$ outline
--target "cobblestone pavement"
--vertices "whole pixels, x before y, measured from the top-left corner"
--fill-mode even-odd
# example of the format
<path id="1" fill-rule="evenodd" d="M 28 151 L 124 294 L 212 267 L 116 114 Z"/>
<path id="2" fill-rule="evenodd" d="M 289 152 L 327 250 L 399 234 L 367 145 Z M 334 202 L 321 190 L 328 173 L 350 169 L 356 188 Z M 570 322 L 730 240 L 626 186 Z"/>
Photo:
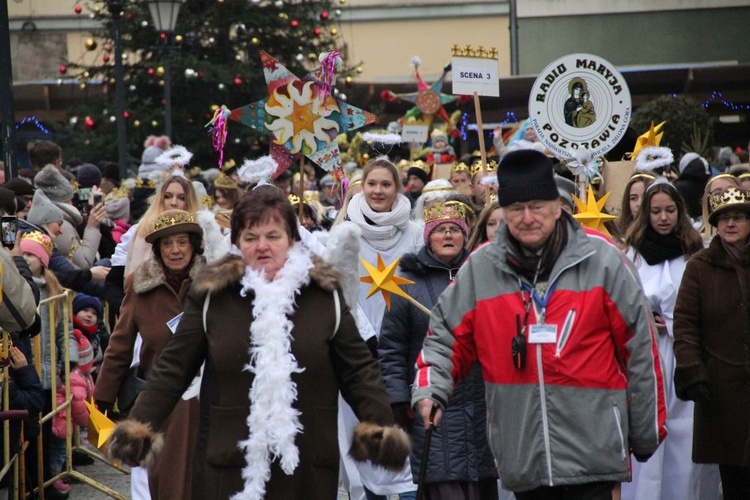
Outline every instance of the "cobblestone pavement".
<path id="1" fill-rule="evenodd" d="M 111 466 L 99 460 L 95 460 L 94 465 L 82 466 L 76 466 L 75 470 L 117 492 L 121 494 L 126 498 L 130 498 L 130 475 L 114 468 Z M 91 486 L 83 483 L 71 483 L 72 488 L 70 494 L 70 499 L 81 500 L 102 500 L 110 497 Z"/>

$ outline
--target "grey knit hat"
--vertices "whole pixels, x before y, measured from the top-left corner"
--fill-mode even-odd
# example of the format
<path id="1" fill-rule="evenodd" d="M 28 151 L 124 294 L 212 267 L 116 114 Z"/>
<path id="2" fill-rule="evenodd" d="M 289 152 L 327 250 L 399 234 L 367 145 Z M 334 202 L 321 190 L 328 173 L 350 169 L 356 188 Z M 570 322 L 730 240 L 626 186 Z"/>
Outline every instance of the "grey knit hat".
<path id="1" fill-rule="evenodd" d="M 121 198 L 117 198 L 107 201 L 105 205 L 107 217 L 111 220 L 125 219 L 129 218 L 130 210 L 130 200 L 126 197 Z"/>
<path id="2" fill-rule="evenodd" d="M 151 172 L 159 171 L 160 172 L 166 172 L 166 169 L 155 161 L 165 151 L 156 146 L 148 146 L 142 154 L 141 163 L 138 169 L 138 176 L 142 177 Z"/>
<path id="3" fill-rule="evenodd" d="M 27 220 L 28 222 L 37 226 L 41 226 L 45 224 L 63 221 L 63 213 L 45 194 L 40 188 L 35 193 L 32 201 L 32 205 L 27 215 Z"/>
<path id="4" fill-rule="evenodd" d="M 54 165 L 46 165 L 34 178 L 34 185 L 38 190 L 42 190 L 49 200 L 60 202 L 66 202 L 72 199 L 74 194 L 74 188 L 62 174 Z"/>

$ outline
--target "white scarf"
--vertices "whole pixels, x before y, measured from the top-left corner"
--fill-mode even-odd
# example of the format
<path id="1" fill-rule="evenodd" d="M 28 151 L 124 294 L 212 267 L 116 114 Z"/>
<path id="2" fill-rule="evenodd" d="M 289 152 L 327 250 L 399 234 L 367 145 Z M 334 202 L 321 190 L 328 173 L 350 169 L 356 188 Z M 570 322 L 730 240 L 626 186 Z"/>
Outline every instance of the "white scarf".
<path id="1" fill-rule="evenodd" d="M 396 243 L 402 232 L 408 227 L 411 208 L 410 201 L 403 195 L 398 195 L 391 211 L 387 212 L 375 212 L 366 202 L 364 194 L 360 192 L 353 196 L 348 205 L 347 214 L 348 218 L 359 226 L 363 236 L 374 249 L 383 251 L 392 248 Z M 368 223 L 365 217 L 374 223 L 374 226 Z"/>
<path id="2" fill-rule="evenodd" d="M 245 273 L 241 281 L 243 298 L 250 291 L 254 292 L 253 307 L 253 320 L 250 326 L 250 362 L 243 368 L 255 375 L 249 394 L 250 410 L 247 418 L 248 438 L 239 442 L 238 447 L 244 452 L 247 465 L 241 470 L 245 488 L 231 497 L 235 500 L 263 500 L 265 493 L 266 483 L 271 477 L 271 461 L 279 457 L 282 470 L 290 476 L 299 464 L 299 451 L 295 443 L 296 435 L 303 429 L 299 419 L 300 412 L 292 406 L 297 397 L 297 388 L 290 375 L 303 371 L 291 352 L 291 333 L 293 326 L 290 316 L 294 313 L 295 297 L 310 280 L 309 272 L 313 265 L 311 254 L 303 245 L 298 243 L 291 246 L 285 263 L 272 281 L 268 281 L 263 270 L 258 271 L 246 265 Z M 235 246 L 232 253 L 239 253 Z"/>

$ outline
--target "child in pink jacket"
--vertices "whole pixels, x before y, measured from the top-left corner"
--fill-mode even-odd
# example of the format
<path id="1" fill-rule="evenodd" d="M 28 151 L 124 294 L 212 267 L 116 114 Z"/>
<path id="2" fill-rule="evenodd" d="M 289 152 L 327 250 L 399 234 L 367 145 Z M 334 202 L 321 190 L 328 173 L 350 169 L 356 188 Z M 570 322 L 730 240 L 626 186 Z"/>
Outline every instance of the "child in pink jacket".
<path id="1" fill-rule="evenodd" d="M 94 390 L 94 382 L 90 374 L 94 362 L 93 350 L 88 340 L 79 329 L 74 329 L 73 334 L 78 346 L 79 362 L 78 366 L 71 367 L 70 376 L 71 403 L 69 407 L 54 415 L 52 423 L 53 438 L 51 443 L 50 464 L 52 474 L 55 475 L 61 472 L 65 462 L 65 440 L 67 431 L 66 414 L 70 408 L 72 424 L 84 427 L 88 426 L 89 411 L 84 401 L 91 400 Z M 61 384 L 57 391 L 56 396 L 58 407 L 66 401 L 65 385 Z M 68 491 L 71 487 L 60 481 L 56 481 L 55 486 L 59 491 Z"/>

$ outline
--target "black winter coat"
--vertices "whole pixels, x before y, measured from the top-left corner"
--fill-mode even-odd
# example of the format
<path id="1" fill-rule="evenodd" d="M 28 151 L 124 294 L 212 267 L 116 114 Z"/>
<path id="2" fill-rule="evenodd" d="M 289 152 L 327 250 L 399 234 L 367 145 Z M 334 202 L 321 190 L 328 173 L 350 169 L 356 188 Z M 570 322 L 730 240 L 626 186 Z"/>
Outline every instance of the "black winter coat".
<path id="1" fill-rule="evenodd" d="M 494 461 L 486 437 L 486 407 L 482 374 L 479 364 L 475 364 L 469 376 L 457 386 L 431 439 L 429 460 L 426 478 L 427 483 L 449 481 L 475 481 L 493 476 Z M 411 387 L 414 381 L 416 360 L 422 348 L 429 324 L 429 317 L 405 299 L 392 295 L 390 312 L 385 312 L 378 344 L 379 360 L 387 392 L 395 412 L 411 401 Z M 439 296 L 446 288 L 468 256 L 465 250 L 448 266 L 437 260 L 427 248 L 423 247 L 417 254 L 406 254 L 401 259 L 399 275 L 416 283 L 403 286 L 403 290 L 426 307 L 433 308 L 437 303 Z M 411 468 L 416 483 L 422 457 L 425 430 L 420 416 L 416 413 L 408 431 L 412 438 Z"/>

